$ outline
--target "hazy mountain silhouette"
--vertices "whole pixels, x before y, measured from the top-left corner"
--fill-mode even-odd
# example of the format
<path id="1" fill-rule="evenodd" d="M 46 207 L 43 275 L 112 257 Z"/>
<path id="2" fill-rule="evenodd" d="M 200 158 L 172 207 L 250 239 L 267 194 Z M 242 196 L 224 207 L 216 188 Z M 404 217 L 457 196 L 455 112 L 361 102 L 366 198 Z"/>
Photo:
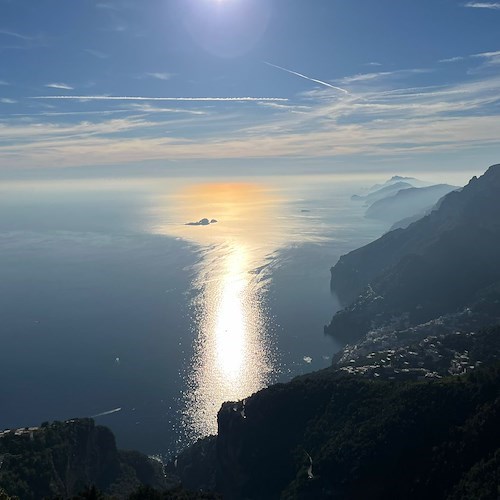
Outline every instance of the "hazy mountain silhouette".
<path id="1" fill-rule="evenodd" d="M 474 177 L 463 190 L 450 193 L 439 204 L 438 208 L 405 229 L 397 229 L 386 234 L 379 239 L 342 257 L 332 269 L 331 285 L 343 304 L 350 306 L 336 315 L 327 329 L 329 333 L 353 339 L 366 332 L 376 317 L 378 321 L 387 320 L 396 315 L 406 314 L 408 324 L 416 324 L 465 306 L 477 299 L 479 295 L 500 281 L 500 165 L 494 165 L 479 179 Z"/>
<path id="2" fill-rule="evenodd" d="M 459 188 L 444 184 L 419 188 L 410 188 L 398 190 L 396 193 L 378 200 L 373 203 L 366 211 L 365 217 L 382 220 L 393 223 L 406 218 L 411 217 L 430 209 L 444 196 L 450 192 Z"/>

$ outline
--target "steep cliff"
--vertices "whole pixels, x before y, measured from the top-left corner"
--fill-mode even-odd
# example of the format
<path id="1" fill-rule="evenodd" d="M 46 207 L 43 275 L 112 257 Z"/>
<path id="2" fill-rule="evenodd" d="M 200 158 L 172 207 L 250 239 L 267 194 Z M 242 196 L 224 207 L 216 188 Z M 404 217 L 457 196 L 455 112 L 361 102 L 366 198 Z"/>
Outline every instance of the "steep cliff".
<path id="1" fill-rule="evenodd" d="M 147 485 L 163 489 L 168 486 L 162 465 L 137 452 L 119 451 L 116 447 L 115 439 L 111 431 L 104 427 L 95 425 L 92 419 L 77 419 L 66 422 L 57 422 L 28 430 L 20 430 L 3 433 L 0 439 L 0 487 L 10 494 L 18 496 L 24 500 L 54 497 L 68 498 L 78 494 L 90 485 L 95 485 L 98 489 L 122 499 L 141 485 Z"/>
<path id="2" fill-rule="evenodd" d="M 473 496 L 478 499 L 495 498 L 499 468 L 500 441 L 496 422 L 500 416 L 500 366 L 466 376 L 435 381 L 407 382 L 369 381 L 360 377 L 341 376 L 337 370 L 329 369 L 263 390 L 247 400 L 242 415 L 240 403 L 226 403 L 219 412 L 219 434 L 217 440 L 218 488 L 225 499 L 328 499 L 350 500 L 360 498 L 383 499 L 420 499 L 426 497 L 444 499 L 467 499 L 471 488 L 482 478 L 482 495 Z"/>
<path id="3" fill-rule="evenodd" d="M 467 307 L 500 282 L 500 217 L 500 165 L 494 165 L 479 179 L 473 178 L 462 191 L 449 193 L 441 202 L 438 208 L 427 216 L 406 228 L 392 231 L 370 244 L 343 256 L 332 270 L 331 286 L 343 303 L 350 305 L 335 316 L 326 331 L 348 341 L 354 341 L 373 326 L 403 315 L 408 325 L 421 323 L 443 314 Z"/>

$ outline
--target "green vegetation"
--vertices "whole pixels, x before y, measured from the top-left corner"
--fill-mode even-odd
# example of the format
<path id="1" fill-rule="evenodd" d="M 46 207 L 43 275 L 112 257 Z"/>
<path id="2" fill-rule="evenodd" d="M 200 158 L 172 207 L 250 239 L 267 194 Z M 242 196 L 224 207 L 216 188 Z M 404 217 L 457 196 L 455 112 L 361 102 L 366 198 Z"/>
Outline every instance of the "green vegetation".
<path id="1" fill-rule="evenodd" d="M 18 500 L 18 497 L 12 497 L 7 494 L 4 490 L 0 488 L 0 500 Z"/>
<path id="2" fill-rule="evenodd" d="M 129 500 L 214 500 L 222 498 L 214 493 L 202 492 L 195 492 L 187 491 L 180 487 L 175 488 L 167 491 L 159 491 L 149 487 L 143 487 L 129 497 Z"/>
<path id="3" fill-rule="evenodd" d="M 462 377 L 452 377 L 438 381 L 402 382 L 371 381 L 357 377 L 340 377 L 337 371 L 330 369 L 269 388 L 247 400 L 245 408 L 246 418 L 242 419 L 229 403 L 224 406 L 219 416 L 220 429 L 218 439 L 218 487 L 226 498 L 272 499 L 281 497 L 288 499 L 353 499 L 360 498 L 383 499 L 397 498 L 412 499 L 431 498 L 457 500 L 498 498 L 500 442 L 498 428 L 500 417 L 500 364 Z M 313 478 L 308 477 L 311 456 Z"/>
<path id="4" fill-rule="evenodd" d="M 162 465 L 137 452 L 125 452 L 117 450 L 114 437 L 109 429 L 95 425 L 92 419 L 78 419 L 66 423 L 55 422 L 50 425 L 45 423 L 38 429 L 4 435 L 0 440 L 0 456 L 2 463 L 0 470 L 0 485 L 8 494 L 17 496 L 24 500 L 58 497 L 67 498 L 76 495 L 90 485 L 94 485 L 107 494 L 123 497 L 145 484 L 160 488 L 167 487 Z"/>

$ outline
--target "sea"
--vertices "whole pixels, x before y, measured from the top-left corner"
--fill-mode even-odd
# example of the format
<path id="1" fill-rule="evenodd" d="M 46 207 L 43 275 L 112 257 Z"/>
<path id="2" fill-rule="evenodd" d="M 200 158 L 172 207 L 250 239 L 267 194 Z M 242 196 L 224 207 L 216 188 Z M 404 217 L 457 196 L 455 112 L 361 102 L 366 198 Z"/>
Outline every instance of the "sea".
<path id="1" fill-rule="evenodd" d="M 168 458 L 195 440 L 217 433 L 217 412 L 224 401 L 238 401 L 271 384 L 329 366 L 340 345 L 322 331 L 341 304 L 330 290 L 330 269 L 342 255 L 377 238 L 389 228 L 382 223 L 364 218 L 364 206 L 350 198 L 377 179 L 325 174 L 291 176 L 115 178 L 50 180 L 8 180 L 0 183 L 0 429 L 34 426 L 46 421 L 91 417 L 114 431 L 118 446 Z"/>

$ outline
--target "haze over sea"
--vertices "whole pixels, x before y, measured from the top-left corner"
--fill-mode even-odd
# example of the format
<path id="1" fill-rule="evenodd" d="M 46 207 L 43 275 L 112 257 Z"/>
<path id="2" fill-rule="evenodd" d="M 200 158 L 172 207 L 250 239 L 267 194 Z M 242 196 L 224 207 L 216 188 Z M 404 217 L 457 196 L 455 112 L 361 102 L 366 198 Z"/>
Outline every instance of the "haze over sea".
<path id="1" fill-rule="evenodd" d="M 359 190 L 359 179 L 336 176 L 318 176 L 188 179 L 177 178 L 73 180 L 36 182 L 3 181 L 0 200 L 0 266 L 3 343 L 9 347 L 0 349 L 0 363 L 9 382 L 3 386 L 0 428 L 35 425 L 45 420 L 66 419 L 78 416 L 95 416 L 98 422 L 112 427 L 122 448 L 136 448 L 149 453 L 167 454 L 199 437 L 216 432 L 216 414 L 223 401 L 242 399 L 268 384 L 329 365 L 337 346 L 321 331 L 339 305 L 329 291 L 329 268 L 342 254 L 378 236 L 387 228 L 362 217 L 363 208 L 350 202 L 350 194 Z M 207 226 L 185 225 L 206 218 L 219 221 Z"/>

